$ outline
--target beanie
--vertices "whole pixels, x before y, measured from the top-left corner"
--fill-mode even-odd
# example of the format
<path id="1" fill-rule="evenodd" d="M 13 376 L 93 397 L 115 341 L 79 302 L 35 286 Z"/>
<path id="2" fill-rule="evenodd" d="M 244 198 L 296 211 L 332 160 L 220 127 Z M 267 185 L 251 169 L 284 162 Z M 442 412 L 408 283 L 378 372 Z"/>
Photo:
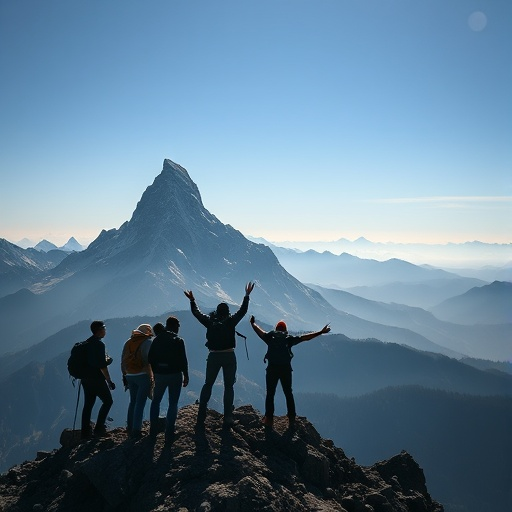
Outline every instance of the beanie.
<path id="1" fill-rule="evenodd" d="M 287 327 L 285 322 L 284 321 L 280 321 L 276 324 L 275 329 L 276 331 L 280 331 L 285 332 L 287 331 Z"/>

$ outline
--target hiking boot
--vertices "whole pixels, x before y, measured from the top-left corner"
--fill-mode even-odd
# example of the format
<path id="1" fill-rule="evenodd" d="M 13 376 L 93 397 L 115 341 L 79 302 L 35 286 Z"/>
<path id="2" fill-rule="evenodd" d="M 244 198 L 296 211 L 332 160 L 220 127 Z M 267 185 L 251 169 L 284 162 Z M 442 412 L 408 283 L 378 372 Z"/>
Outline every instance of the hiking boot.
<path id="1" fill-rule="evenodd" d="M 142 434 L 141 430 L 133 430 L 130 435 L 130 438 L 136 440 L 140 439 L 142 438 Z"/>
<path id="2" fill-rule="evenodd" d="M 90 430 L 81 431 L 81 436 L 79 437 L 83 440 L 87 440 L 92 438 L 93 436 L 93 434 L 92 429 L 88 429 Z"/>
<path id="3" fill-rule="evenodd" d="M 273 426 L 273 418 L 268 416 L 264 416 L 262 419 L 262 422 L 265 427 L 272 428 Z"/>
<path id="4" fill-rule="evenodd" d="M 98 426 L 94 428 L 94 436 L 95 438 L 99 438 L 104 437 L 108 435 L 108 432 L 105 425 L 101 425 L 103 426 Z"/>
<path id="5" fill-rule="evenodd" d="M 235 421 L 234 422 L 233 416 L 229 415 L 230 416 L 225 416 L 223 420 L 223 427 L 226 428 L 230 428 L 234 425 Z"/>
<path id="6" fill-rule="evenodd" d="M 174 443 L 175 437 L 175 433 L 167 433 L 166 431 L 165 435 L 165 439 L 164 442 L 165 446 L 170 446 Z"/>

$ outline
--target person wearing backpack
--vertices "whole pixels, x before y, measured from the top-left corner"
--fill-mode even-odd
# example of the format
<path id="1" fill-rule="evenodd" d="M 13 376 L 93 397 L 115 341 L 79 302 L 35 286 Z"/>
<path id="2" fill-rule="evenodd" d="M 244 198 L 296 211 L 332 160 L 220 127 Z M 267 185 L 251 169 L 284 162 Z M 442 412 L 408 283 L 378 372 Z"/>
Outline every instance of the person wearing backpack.
<path id="1" fill-rule="evenodd" d="M 125 343 L 123 348 L 121 360 L 121 370 L 123 375 L 123 379 L 126 383 L 130 394 L 130 399 L 127 416 L 127 432 L 130 437 L 137 439 L 141 437 L 142 424 L 145 404 L 151 391 L 154 380 L 152 370 L 148 360 L 148 354 L 150 349 L 153 332 L 150 324 L 142 324 L 132 331 L 131 336 Z"/>
<path id="2" fill-rule="evenodd" d="M 211 396 L 213 386 L 220 370 L 223 370 L 224 389 L 223 402 L 223 410 L 224 414 L 223 423 L 224 427 L 230 427 L 233 423 L 234 386 L 236 379 L 237 362 L 234 349 L 236 344 L 235 335 L 236 326 L 248 311 L 249 297 L 254 287 L 254 283 L 250 282 L 245 286 L 245 294 L 242 304 L 238 310 L 231 316 L 228 304 L 224 302 L 218 304 L 216 311 L 208 315 L 201 312 L 197 305 L 192 291 L 184 291 L 185 295 L 189 298 L 192 313 L 201 324 L 206 327 L 206 346 L 209 351 L 206 368 L 206 378 L 200 394 L 197 421 L 197 428 L 204 427 L 208 402 Z"/>
<path id="3" fill-rule="evenodd" d="M 168 391 L 168 407 L 166 419 L 165 438 L 166 444 L 172 443 L 174 439 L 176 417 L 177 419 L 178 405 L 182 386 L 186 387 L 189 382 L 188 365 L 184 340 L 178 336 L 180 321 L 174 316 L 169 316 L 166 321 L 165 329 L 162 324 L 162 329 L 152 341 L 148 356 L 148 360 L 153 372 L 155 381 L 154 394 L 150 409 L 150 436 L 154 441 L 158 433 L 158 422 L 160 411 L 160 404 L 166 390 Z"/>
<path id="4" fill-rule="evenodd" d="M 293 356 L 291 348 L 301 342 L 310 340 L 318 336 L 330 332 L 330 328 L 328 324 L 319 331 L 296 336 L 289 335 L 285 321 L 279 321 L 273 330 L 268 332 L 265 331 L 255 323 L 255 317 L 251 315 L 250 320 L 251 326 L 256 333 L 267 345 L 267 352 L 264 359 L 264 363 L 268 361 L 266 372 L 266 387 L 265 414 L 262 420 L 263 424 L 267 427 L 273 427 L 274 408 L 274 398 L 278 382 L 280 382 L 286 399 L 287 413 L 290 428 L 294 427 L 296 415 L 295 403 L 292 388 L 292 373 L 291 360 Z"/>
<path id="5" fill-rule="evenodd" d="M 81 421 L 81 435 L 82 439 L 90 439 L 92 436 L 99 437 L 106 435 L 106 428 L 105 424 L 108 414 L 113 403 L 111 391 L 115 389 L 115 385 L 110 378 L 108 367 L 112 362 L 112 358 L 107 356 L 104 342 L 102 340 L 106 334 L 106 328 L 104 322 L 96 320 L 91 323 L 90 328 L 92 335 L 85 342 L 87 348 L 86 353 L 87 363 L 84 375 L 81 379 L 81 384 L 84 391 L 84 402 Z M 93 431 L 91 427 L 91 414 L 97 397 L 100 399 L 102 404 L 98 412 L 97 421 Z"/>

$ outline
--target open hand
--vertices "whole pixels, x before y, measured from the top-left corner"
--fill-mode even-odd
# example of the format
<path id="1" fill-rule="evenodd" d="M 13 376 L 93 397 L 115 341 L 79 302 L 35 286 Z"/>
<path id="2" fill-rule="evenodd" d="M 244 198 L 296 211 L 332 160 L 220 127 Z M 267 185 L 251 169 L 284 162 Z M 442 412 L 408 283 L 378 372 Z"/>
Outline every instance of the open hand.
<path id="1" fill-rule="evenodd" d="M 190 289 L 190 291 L 186 291 L 185 289 L 184 293 L 189 300 L 191 301 L 195 300 L 194 297 L 193 293 Z"/>
<path id="2" fill-rule="evenodd" d="M 249 295 L 252 291 L 254 289 L 255 283 L 251 282 L 248 282 L 245 288 L 246 295 Z"/>
<path id="3" fill-rule="evenodd" d="M 326 325 L 322 328 L 320 332 L 322 333 L 320 334 L 325 334 L 329 332 L 330 332 L 331 329 L 328 323 L 327 325 Z"/>

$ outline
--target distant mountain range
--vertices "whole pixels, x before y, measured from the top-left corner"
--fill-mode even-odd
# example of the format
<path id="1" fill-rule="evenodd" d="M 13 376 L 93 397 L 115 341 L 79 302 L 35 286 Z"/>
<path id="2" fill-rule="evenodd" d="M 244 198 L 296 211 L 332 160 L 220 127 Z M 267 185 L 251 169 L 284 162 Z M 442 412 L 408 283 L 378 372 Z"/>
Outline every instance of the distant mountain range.
<path id="1" fill-rule="evenodd" d="M 364 259 L 345 253 L 338 255 L 328 252 L 321 253 L 311 250 L 302 252 L 269 245 L 284 268 L 305 283 L 312 283 L 329 288 L 342 289 L 372 300 L 387 302 L 393 302 L 426 308 L 436 305 L 446 299 L 463 293 L 476 286 L 481 286 L 489 282 L 471 277 L 464 277 L 455 273 L 430 266 L 420 266 L 398 259 L 379 261 L 372 259 Z"/>
<path id="2" fill-rule="evenodd" d="M 429 312 L 423 309 L 395 303 L 388 303 L 369 300 L 345 291 L 326 288 L 315 285 L 309 285 L 317 291 L 331 304 L 339 310 L 370 322 L 409 330 L 422 336 L 438 345 L 452 350 L 454 354 L 459 353 L 467 354 L 475 358 L 484 357 L 495 360 L 512 360 L 512 322 L 510 318 L 512 307 L 512 283 L 497 283 L 475 288 L 463 295 L 454 297 Z M 467 294 L 474 299 L 470 303 L 466 298 Z M 429 348 L 417 346 L 425 351 Z M 393 341 L 386 337 L 385 341 Z M 470 314 L 476 309 L 475 314 Z"/>
<path id="3" fill-rule="evenodd" d="M 452 297 L 431 308 L 430 311 L 439 318 L 446 321 L 465 325 L 488 324 L 512 324 L 512 283 L 496 281 L 486 286 L 472 288 L 463 294 L 459 296 Z"/>
<path id="4" fill-rule="evenodd" d="M 67 252 L 78 252 L 84 250 L 85 247 L 78 242 L 73 236 L 63 246 L 59 247 L 45 239 L 44 239 L 37 243 L 25 238 L 15 243 L 17 246 L 25 249 L 30 248 L 34 248 L 40 251 L 47 252 L 54 250 L 61 250 Z"/>
<path id="5" fill-rule="evenodd" d="M 270 242 L 262 238 L 248 237 L 252 240 L 267 245 L 290 249 L 302 252 L 313 250 L 317 252 L 330 252 L 337 255 L 345 252 L 366 259 L 373 259 L 381 261 L 392 259 L 400 259 L 420 265 L 427 264 L 450 268 L 471 269 L 489 266 L 507 269 L 510 278 L 512 270 L 512 243 L 486 243 L 478 241 L 459 243 L 436 244 L 414 243 L 373 242 L 361 237 L 353 241 L 343 238 L 332 241 L 310 241 L 306 242 L 294 241 L 288 241 Z M 505 280 L 503 275 L 494 275 L 491 280 Z"/>
<path id="6" fill-rule="evenodd" d="M 48 252 L 39 251 L 33 248 L 23 249 L 11 243 L 4 239 L 0 239 L 0 297 L 14 293 L 22 289 L 31 287 L 34 283 L 43 278 L 46 272 L 57 265 L 69 254 L 59 250 L 52 250 Z"/>

